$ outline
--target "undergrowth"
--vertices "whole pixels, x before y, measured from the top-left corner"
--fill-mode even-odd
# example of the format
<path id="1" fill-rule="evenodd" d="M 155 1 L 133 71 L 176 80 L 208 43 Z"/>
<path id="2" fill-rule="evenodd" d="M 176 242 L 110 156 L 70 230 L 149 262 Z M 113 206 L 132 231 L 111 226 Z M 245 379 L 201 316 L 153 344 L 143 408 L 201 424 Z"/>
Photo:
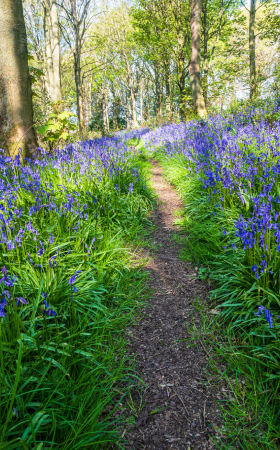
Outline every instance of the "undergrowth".
<path id="1" fill-rule="evenodd" d="M 139 310 L 147 297 L 146 274 L 142 269 L 140 260 L 136 261 L 130 248 L 144 239 L 143 225 L 150 226 L 146 216 L 153 204 L 153 196 L 146 179 L 148 163 L 144 154 L 130 151 L 119 139 L 105 139 L 73 145 L 22 166 L 19 160 L 12 161 L 5 157 L 1 158 L 0 171 L 1 194 L 0 199 L 1 246 L 0 261 L 0 450 L 25 449 L 105 449 L 114 444 L 122 448 L 121 430 L 125 419 L 120 404 L 138 381 L 133 369 L 133 362 L 126 353 L 125 327 L 137 318 Z"/>
<path id="2" fill-rule="evenodd" d="M 209 310 L 206 304 L 195 304 L 201 316 L 202 335 L 194 323 L 189 329 L 191 339 L 196 342 L 199 337 L 209 349 L 209 374 L 215 375 L 217 384 L 226 387 L 224 398 L 219 402 L 224 426 L 219 430 L 216 445 L 217 449 L 279 449 L 280 437 L 280 396 L 279 327 L 275 324 L 274 328 L 269 328 L 264 319 L 256 317 L 254 313 L 263 299 L 251 268 L 244 265 L 245 253 L 235 233 L 234 225 L 240 213 L 240 207 L 237 203 L 223 209 L 215 207 L 209 200 L 208 194 L 203 188 L 199 174 L 188 174 L 186 170 L 187 160 L 182 156 L 167 157 L 159 151 L 156 155 L 163 167 L 165 176 L 177 189 L 184 201 L 184 219 L 179 222 L 187 231 L 187 237 L 177 236 L 176 238 L 182 245 L 181 257 L 195 262 L 199 267 L 200 278 L 209 281 L 212 287 Z M 271 296 L 267 296 L 268 308 L 272 302 Z"/>

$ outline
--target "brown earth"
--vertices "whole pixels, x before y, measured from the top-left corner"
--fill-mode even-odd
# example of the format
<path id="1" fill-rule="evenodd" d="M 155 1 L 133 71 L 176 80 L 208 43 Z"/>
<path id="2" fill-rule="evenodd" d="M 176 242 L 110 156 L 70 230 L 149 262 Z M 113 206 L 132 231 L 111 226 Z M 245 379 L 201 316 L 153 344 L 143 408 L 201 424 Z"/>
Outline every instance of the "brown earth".
<path id="1" fill-rule="evenodd" d="M 133 428 L 125 431 L 124 436 L 128 443 L 123 446 L 128 450 L 144 449 L 151 450 L 212 449 L 216 448 L 211 438 L 215 433 L 214 429 L 218 422 L 217 406 L 213 400 L 214 386 L 210 385 L 205 374 L 207 370 L 206 348 L 199 339 L 194 346 L 190 346 L 187 327 L 192 325 L 194 321 L 199 328 L 199 317 L 192 303 L 195 298 L 207 299 L 209 289 L 205 282 L 198 278 L 198 268 L 189 263 L 179 260 L 180 245 L 173 240 L 174 233 L 182 233 L 178 227 L 174 226 L 174 212 L 184 207 L 176 191 L 163 177 L 161 167 L 153 161 L 152 184 L 159 198 L 159 204 L 153 215 L 153 221 L 156 227 L 152 239 L 158 250 L 150 253 L 151 259 L 147 266 L 151 276 L 150 286 L 153 293 L 145 310 L 142 320 L 130 328 L 130 352 L 137 354 L 136 370 L 145 383 L 142 400 L 136 390 L 132 396 L 134 403 L 144 407 L 138 412 L 137 423 Z"/>

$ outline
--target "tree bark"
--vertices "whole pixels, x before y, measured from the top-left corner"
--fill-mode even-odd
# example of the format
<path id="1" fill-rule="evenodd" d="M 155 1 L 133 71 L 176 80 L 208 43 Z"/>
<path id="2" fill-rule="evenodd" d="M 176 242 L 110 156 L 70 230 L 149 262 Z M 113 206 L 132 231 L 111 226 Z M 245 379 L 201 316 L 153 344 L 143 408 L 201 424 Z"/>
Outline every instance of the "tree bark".
<path id="1" fill-rule="evenodd" d="M 186 101 L 185 96 L 185 69 L 184 65 L 185 61 L 183 56 L 181 56 L 178 60 L 178 71 L 179 91 L 179 110 L 180 120 L 184 120 L 186 116 L 186 110 L 185 105 Z"/>
<path id="2" fill-rule="evenodd" d="M 136 103 L 136 98 L 134 90 L 134 86 L 133 85 L 131 86 L 130 84 L 130 93 L 131 103 L 132 121 L 132 128 L 137 128 L 138 126 L 137 116 Z"/>
<path id="3" fill-rule="evenodd" d="M 256 71 L 255 46 L 256 48 L 255 35 L 255 27 L 256 5 L 256 0 L 250 0 L 250 4 L 249 27 L 249 45 L 250 67 L 250 99 L 254 99 L 255 98 L 257 94 Z"/>
<path id="4" fill-rule="evenodd" d="M 48 9 L 44 6 L 43 9 L 43 15 L 44 33 L 46 49 L 46 55 L 48 74 L 48 78 L 49 92 L 51 101 L 53 101 L 54 89 L 54 77 L 53 62 L 52 53 L 51 42 L 50 38 L 51 28 L 50 17 Z"/>
<path id="5" fill-rule="evenodd" d="M 203 77 L 203 89 L 205 105 L 207 105 L 208 97 L 208 74 L 209 70 L 208 59 L 208 37 L 209 33 L 208 28 L 207 5 L 208 0 L 204 0 L 203 5 L 203 32 L 204 36 L 203 42 L 204 46 L 204 50 L 203 54 L 204 58 Z"/>
<path id="6" fill-rule="evenodd" d="M 160 117 L 160 80 L 159 75 L 158 64 L 156 63 L 154 63 L 155 79 L 155 106 L 156 118 L 159 119 Z"/>
<path id="7" fill-rule="evenodd" d="M 143 83 L 141 79 L 140 86 L 140 122 L 142 126 L 143 123 Z"/>
<path id="8" fill-rule="evenodd" d="M 166 115 L 169 120 L 171 116 L 171 98 L 170 79 L 170 70 L 169 66 L 166 66 L 165 71 L 165 86 L 166 98 L 165 102 L 166 110 Z"/>
<path id="9" fill-rule="evenodd" d="M 107 90 L 106 86 L 103 85 L 102 88 L 102 107 L 103 123 L 105 132 L 107 133 L 109 132 L 109 128 L 108 109 L 108 105 Z"/>
<path id="10" fill-rule="evenodd" d="M 77 113 L 79 125 L 80 132 L 83 132 L 84 128 L 84 124 L 83 103 L 83 92 L 81 78 L 81 67 L 79 50 L 77 50 L 81 47 L 77 46 L 76 47 L 77 51 L 74 52 L 74 61 L 75 83 L 76 88 L 77 108 Z"/>
<path id="11" fill-rule="evenodd" d="M 189 70 L 190 76 L 190 80 L 192 95 L 195 111 L 200 117 L 206 117 L 207 113 L 204 100 L 200 72 L 200 50 L 201 28 L 201 20 L 202 4 L 202 0 L 192 0 L 191 11 L 191 58 Z"/>
<path id="12" fill-rule="evenodd" d="M 126 92 L 126 115 L 127 129 L 130 129 L 130 117 L 129 102 L 129 98 L 127 90 Z"/>
<path id="13" fill-rule="evenodd" d="M 60 64 L 60 40 L 59 29 L 57 8 L 55 0 L 51 0 L 51 7 L 50 14 L 52 27 L 51 32 L 52 51 L 53 69 L 53 96 L 52 100 L 55 104 L 62 101 L 61 87 Z M 61 104 L 60 107 L 61 110 Z"/>
<path id="14" fill-rule="evenodd" d="M 121 102 L 121 98 L 118 96 L 114 95 L 113 106 L 113 127 L 114 131 L 118 130 L 118 120 L 120 113 Z"/>
<path id="15" fill-rule="evenodd" d="M 22 158 L 29 157 L 36 152 L 37 144 L 35 133 L 33 127 L 33 113 L 31 83 L 28 65 L 27 39 L 22 4 L 22 0 L 0 0 L 0 7 L 0 86 L 0 148 L 3 148 L 12 158 L 19 153 L 19 148 L 22 149 Z"/>

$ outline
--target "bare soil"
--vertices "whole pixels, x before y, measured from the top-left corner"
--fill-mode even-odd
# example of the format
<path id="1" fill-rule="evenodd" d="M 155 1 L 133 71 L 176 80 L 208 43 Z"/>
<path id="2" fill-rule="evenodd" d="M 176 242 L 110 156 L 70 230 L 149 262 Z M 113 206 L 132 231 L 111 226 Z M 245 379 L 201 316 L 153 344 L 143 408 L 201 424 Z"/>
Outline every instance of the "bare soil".
<path id="1" fill-rule="evenodd" d="M 189 263 L 179 260 L 180 246 L 171 238 L 176 233 L 182 233 L 178 226 L 174 226 L 175 212 L 183 208 L 183 204 L 176 191 L 164 178 L 160 166 L 153 161 L 152 184 L 159 198 L 159 204 L 153 215 L 153 220 L 156 227 L 152 239 L 156 245 L 157 250 L 151 253 L 152 258 L 147 266 L 150 273 L 150 286 L 153 293 L 141 321 L 130 328 L 130 353 L 137 353 L 137 371 L 145 383 L 142 400 L 143 408 L 139 411 L 136 425 L 125 432 L 125 439 L 129 442 L 123 447 L 128 450 L 145 449 L 149 450 L 212 449 L 216 448 L 211 438 L 215 433 L 214 429 L 218 422 L 217 406 L 213 400 L 214 387 L 210 385 L 205 374 L 207 367 L 206 349 L 199 339 L 193 347 L 188 340 L 188 325 L 192 327 L 193 321 L 199 324 L 199 318 L 192 303 L 195 298 L 207 299 L 209 288 L 206 283 L 198 278 L 198 268 Z M 140 404 L 140 395 L 135 391 L 132 398 L 136 404 Z"/>

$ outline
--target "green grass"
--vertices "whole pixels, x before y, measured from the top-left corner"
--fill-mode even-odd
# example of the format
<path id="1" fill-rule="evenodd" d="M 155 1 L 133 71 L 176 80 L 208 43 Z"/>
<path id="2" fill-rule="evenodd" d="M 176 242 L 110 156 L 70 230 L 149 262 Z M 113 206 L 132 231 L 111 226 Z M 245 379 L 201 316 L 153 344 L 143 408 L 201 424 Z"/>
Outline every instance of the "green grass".
<path id="1" fill-rule="evenodd" d="M 53 211 L 44 214 L 40 211 L 33 215 L 33 223 L 39 234 L 35 243 L 33 239 L 24 241 L 22 247 L 6 252 L 4 245 L 0 255 L 0 267 L 6 266 L 9 275 L 17 276 L 17 280 L 11 292 L 11 299 L 21 296 L 28 300 L 28 304 L 17 307 L 14 299 L 6 305 L 6 317 L 0 320 L 0 450 L 24 449 L 33 450 L 50 449 L 105 449 L 115 445 L 122 449 L 121 432 L 127 419 L 121 403 L 129 401 L 131 389 L 139 384 L 133 360 L 127 355 L 125 333 L 126 327 L 137 319 L 147 298 L 147 273 L 143 270 L 141 258 L 135 259 L 132 247 L 146 239 L 150 225 L 147 215 L 153 204 L 153 194 L 147 183 L 149 165 L 143 153 L 137 154 L 130 160 L 128 168 L 139 167 L 141 180 L 136 186 L 132 194 L 114 195 L 114 181 L 105 175 L 98 185 L 84 179 L 79 186 L 74 179 L 77 173 L 68 173 L 63 177 L 55 171 L 51 172 L 47 166 L 41 174 L 44 182 L 51 183 L 58 205 L 64 200 L 60 187 L 62 183 L 71 192 L 78 191 L 86 204 L 89 216 L 87 221 L 80 220 L 78 232 L 73 231 L 73 225 L 77 225 L 77 216 L 73 212 L 66 217 Z M 55 241 L 39 256 L 36 247 L 41 239 L 44 243 L 52 230 Z M 32 198 L 23 191 L 18 198 L 23 210 L 23 221 Z M 43 294 L 47 294 L 47 300 L 56 313 L 55 317 L 44 315 Z M 129 171 L 125 169 L 118 179 L 119 185 L 130 182 Z M 84 195 L 88 191 L 101 199 L 97 205 Z M 74 284 L 69 284 L 69 278 L 77 271 L 81 271 Z M 51 266 L 48 261 L 56 253 L 56 258 Z M 94 237 L 94 248 L 87 249 Z M 29 252 L 34 261 L 26 257 Z"/>
<path id="2" fill-rule="evenodd" d="M 215 208 L 209 201 L 207 193 L 203 190 L 199 175 L 186 176 L 185 167 L 187 163 L 182 157 L 166 158 L 159 153 L 157 157 L 163 167 L 165 176 L 177 189 L 184 202 L 184 220 L 179 223 L 187 232 L 187 236 L 176 235 L 176 239 L 182 246 L 181 257 L 198 265 L 200 277 L 211 284 L 210 308 L 216 308 L 220 313 L 212 319 L 207 306 L 196 301 L 196 306 L 201 318 L 200 328 L 194 324 L 189 328 L 190 340 L 195 346 L 198 338 L 202 339 L 209 352 L 209 374 L 216 377 L 217 386 L 225 386 L 230 395 L 225 397 L 219 404 L 224 428 L 217 430 L 216 448 L 221 449 L 279 449 L 280 437 L 279 415 L 280 405 L 280 368 L 279 353 L 280 349 L 279 326 L 271 330 L 263 319 L 257 319 L 254 313 L 266 294 L 257 287 L 252 271 L 245 264 L 245 253 L 234 234 L 234 223 L 240 211 L 238 204 L 226 207 L 224 211 Z M 265 304 L 270 308 L 270 303 L 276 301 L 271 295 L 267 295 Z"/>

